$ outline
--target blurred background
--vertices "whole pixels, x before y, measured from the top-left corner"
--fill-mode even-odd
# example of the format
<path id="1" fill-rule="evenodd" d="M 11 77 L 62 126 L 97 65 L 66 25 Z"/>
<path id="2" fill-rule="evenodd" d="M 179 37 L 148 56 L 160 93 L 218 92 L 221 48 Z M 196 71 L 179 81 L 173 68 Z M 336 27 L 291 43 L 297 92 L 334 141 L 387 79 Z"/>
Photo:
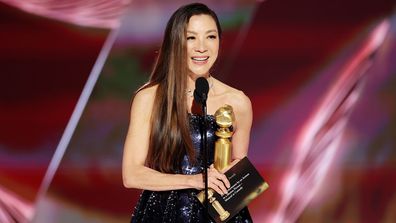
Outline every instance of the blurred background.
<path id="1" fill-rule="evenodd" d="M 396 3 L 390 0 L 372 1 L 358 1 L 270 0 L 264 1 L 242 0 L 209 1 L 203 1 L 219 15 L 224 32 L 219 60 L 213 72 L 216 78 L 245 92 L 252 101 L 254 116 L 249 153 L 249 158 L 271 187 L 249 205 L 253 219 L 258 222 L 396 222 Z M 32 1 L 0 0 L 0 222 L 49 222 L 128 222 L 141 190 L 123 188 L 121 176 L 121 162 L 123 146 L 129 122 L 129 110 L 134 91 L 147 80 L 160 46 L 167 19 L 178 7 L 191 1 L 168 1 L 118 0 Z"/>

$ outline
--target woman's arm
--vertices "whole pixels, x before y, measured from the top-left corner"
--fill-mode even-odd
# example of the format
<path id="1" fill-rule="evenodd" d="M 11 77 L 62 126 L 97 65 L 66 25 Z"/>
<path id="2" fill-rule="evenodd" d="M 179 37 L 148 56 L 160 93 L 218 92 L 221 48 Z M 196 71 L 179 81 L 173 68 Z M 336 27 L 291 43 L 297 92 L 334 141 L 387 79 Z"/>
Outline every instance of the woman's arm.
<path id="1" fill-rule="evenodd" d="M 150 120 L 155 94 L 156 87 L 150 87 L 137 93 L 132 103 L 129 127 L 124 147 L 122 168 L 123 182 L 125 187 L 151 190 L 155 191 L 172 190 L 190 188 L 202 189 L 204 185 L 203 182 L 202 174 L 193 175 L 171 174 L 162 173 L 146 166 L 145 163 L 147 157 L 149 145 L 150 127 Z M 208 175 L 209 179 L 209 186 L 221 194 L 227 191 L 224 185 L 220 180 L 223 180 L 229 186 L 228 181 L 224 175 L 215 171 L 210 171 Z"/>
<path id="2" fill-rule="evenodd" d="M 233 96 L 233 108 L 235 117 L 235 121 L 233 125 L 234 129 L 234 133 L 232 137 L 232 162 L 228 169 L 234 165 L 248 154 L 248 150 L 253 116 L 252 111 L 252 107 L 250 99 L 242 92 L 238 92 L 237 94 Z"/>

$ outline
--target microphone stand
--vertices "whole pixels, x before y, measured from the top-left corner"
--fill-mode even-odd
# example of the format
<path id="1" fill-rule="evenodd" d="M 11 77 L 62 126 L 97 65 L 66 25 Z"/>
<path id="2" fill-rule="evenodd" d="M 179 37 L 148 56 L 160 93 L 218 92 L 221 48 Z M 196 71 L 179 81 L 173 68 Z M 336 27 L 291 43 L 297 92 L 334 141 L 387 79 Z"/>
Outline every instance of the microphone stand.
<path id="1" fill-rule="evenodd" d="M 207 172 L 208 164 L 208 159 L 207 136 L 207 107 L 206 103 L 209 90 L 209 85 L 207 81 L 204 77 L 200 77 L 195 81 L 194 100 L 202 105 L 202 111 L 203 117 L 202 115 L 203 120 L 201 123 L 201 142 L 202 142 L 201 146 L 203 154 L 203 163 L 204 171 L 203 169 L 204 182 L 204 193 L 203 204 L 205 209 L 204 214 L 205 222 L 209 222 L 209 214 L 208 209 L 209 211 L 208 190 L 208 170 Z"/>
<path id="2" fill-rule="evenodd" d="M 206 100 L 202 100 L 202 105 L 203 121 L 202 138 L 203 146 L 202 144 L 203 152 L 204 172 L 205 196 L 204 202 L 205 212 L 205 219 L 207 223 L 209 219 L 208 206 L 208 176 L 207 171 L 208 165 L 207 167 L 208 161 L 208 157 L 207 138 L 207 111 Z M 204 92 L 203 98 L 207 98 L 206 94 Z"/>

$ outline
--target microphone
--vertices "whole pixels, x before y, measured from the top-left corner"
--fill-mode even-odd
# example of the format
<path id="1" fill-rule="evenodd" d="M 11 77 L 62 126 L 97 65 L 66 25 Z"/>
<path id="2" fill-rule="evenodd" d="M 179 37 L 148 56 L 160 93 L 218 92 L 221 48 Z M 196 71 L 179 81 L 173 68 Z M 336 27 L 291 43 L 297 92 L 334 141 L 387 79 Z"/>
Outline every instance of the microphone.
<path id="1" fill-rule="evenodd" d="M 208 155 L 209 157 L 207 146 L 207 119 L 206 121 L 207 112 L 206 103 L 209 89 L 209 85 L 207 80 L 203 77 L 200 77 L 196 79 L 195 85 L 194 96 L 194 100 L 202 106 L 203 119 L 201 123 L 201 136 L 202 134 L 201 140 L 202 144 L 201 147 L 203 152 L 203 156 L 204 170 L 203 169 L 204 177 L 204 182 L 205 188 L 204 186 L 205 195 L 204 199 L 205 215 L 205 219 L 207 223 L 209 218 L 209 212 L 208 205 L 209 207 L 208 192 L 208 177 L 207 173 L 208 161 Z"/>
<path id="2" fill-rule="evenodd" d="M 197 78 L 195 83 L 194 98 L 195 101 L 206 107 L 206 102 L 209 89 L 209 84 L 207 80 L 203 77 L 198 77 L 200 78 Z"/>

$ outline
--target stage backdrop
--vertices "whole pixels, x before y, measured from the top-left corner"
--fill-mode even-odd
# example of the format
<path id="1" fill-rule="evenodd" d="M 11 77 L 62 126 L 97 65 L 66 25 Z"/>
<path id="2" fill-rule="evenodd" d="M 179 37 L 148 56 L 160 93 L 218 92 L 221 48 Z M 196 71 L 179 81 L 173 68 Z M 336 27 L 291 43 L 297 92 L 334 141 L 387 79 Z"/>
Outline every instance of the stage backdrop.
<path id="1" fill-rule="evenodd" d="M 248 1 L 204 1 L 218 13 L 224 32 L 218 62 L 213 71 L 213 76 L 245 92 L 252 101 L 254 116 L 249 152 L 249 157 L 271 187 L 249 205 L 253 219 L 257 222 L 392 222 L 396 219 L 396 69 L 396 16 L 393 2 L 351 1 L 318 2 L 311 0 L 298 1 L 286 0 Z M 6 69 L 2 73 L 1 119 L 0 164 L 0 222 L 11 222 L 15 219 L 28 220 L 39 223 L 52 222 L 128 222 L 141 190 L 123 188 L 121 174 L 122 151 L 129 121 L 129 111 L 135 90 L 147 81 L 160 46 L 166 22 L 174 10 L 188 1 L 125 1 L 103 2 L 93 5 L 78 1 L 62 14 L 49 13 L 60 8 L 40 6 L 28 7 L 12 1 L 4 1 L 8 5 L 52 19 L 45 19 L 2 6 L 10 19 L 31 21 L 36 27 L 44 27 L 42 33 L 31 32 L 32 39 L 45 46 L 44 50 L 31 43 L 28 53 L 18 41 L 29 37 L 14 37 L 1 30 L 7 38 L 1 44 Z M 38 63 L 35 76 L 20 67 L 21 57 L 31 65 Z M 83 7 L 90 20 L 78 17 L 79 7 Z M 96 13 L 100 4 L 104 4 L 101 14 Z M 5 24 L 12 24 L 12 20 L 4 20 Z"/>

